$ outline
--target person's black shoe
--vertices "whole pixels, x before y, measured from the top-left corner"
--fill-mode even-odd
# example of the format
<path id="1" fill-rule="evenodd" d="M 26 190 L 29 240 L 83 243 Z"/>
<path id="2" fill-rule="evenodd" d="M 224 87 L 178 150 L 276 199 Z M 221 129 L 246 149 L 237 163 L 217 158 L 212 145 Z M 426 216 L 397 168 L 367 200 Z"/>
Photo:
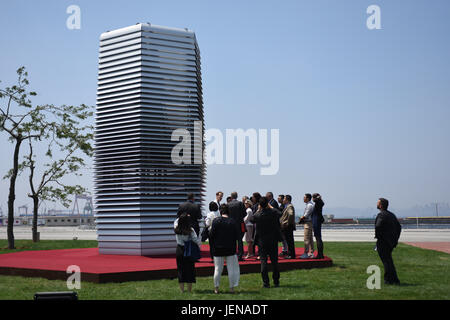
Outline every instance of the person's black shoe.
<path id="1" fill-rule="evenodd" d="M 288 253 L 284 251 L 283 251 L 278 255 L 280 256 L 284 256 L 288 255 Z"/>
<path id="2" fill-rule="evenodd" d="M 243 257 L 238 257 L 238 261 L 242 261 L 240 262 L 245 261 Z"/>
<path id="3" fill-rule="evenodd" d="M 274 287 L 279 287 L 279 283 L 274 283 Z"/>
<path id="4" fill-rule="evenodd" d="M 295 259 L 295 257 L 293 256 L 286 256 L 285 259 Z"/>
<path id="5" fill-rule="evenodd" d="M 270 285 L 268 284 L 263 284 L 263 288 L 270 288 Z"/>

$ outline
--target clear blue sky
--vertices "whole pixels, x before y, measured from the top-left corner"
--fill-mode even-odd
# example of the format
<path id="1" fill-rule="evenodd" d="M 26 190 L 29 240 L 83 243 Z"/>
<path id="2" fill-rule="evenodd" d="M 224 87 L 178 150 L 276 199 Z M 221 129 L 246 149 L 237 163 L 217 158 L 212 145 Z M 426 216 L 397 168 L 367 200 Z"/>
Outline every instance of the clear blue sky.
<path id="1" fill-rule="evenodd" d="M 142 22 L 174 27 L 187 27 L 195 31 L 201 49 L 206 128 L 251 128 L 280 129 L 280 170 L 276 176 L 259 176 L 259 166 L 243 165 L 210 165 L 207 172 L 207 200 L 219 189 L 227 193 L 236 190 L 242 195 L 254 191 L 292 194 L 298 209 L 302 211 L 301 198 L 305 192 L 321 192 L 328 207 L 375 208 L 376 199 L 381 196 L 391 199 L 392 208 L 404 208 L 431 202 L 450 202 L 450 125 L 450 19 L 450 1 L 424 1 L 199 1 L 4 1 L 0 13 L 0 78 L 2 85 L 14 83 L 16 69 L 23 64 L 28 68 L 33 89 L 39 93 L 35 103 L 74 104 L 95 104 L 99 35 L 103 32 Z M 66 7 L 76 3 L 81 9 L 81 30 L 66 29 Z M 368 30 L 366 9 L 372 3 L 381 7 L 381 30 Z M 26 198 L 27 184 L 20 178 L 16 204 L 32 203 Z M 8 182 L 0 183 L 0 204 L 6 212 Z M 4 151 L 0 168 L 2 176 L 10 167 L 11 157 Z M 91 175 L 88 169 L 84 178 L 76 180 L 91 188 Z M 1 150 L 12 150 L 4 135 L 0 140 Z"/>

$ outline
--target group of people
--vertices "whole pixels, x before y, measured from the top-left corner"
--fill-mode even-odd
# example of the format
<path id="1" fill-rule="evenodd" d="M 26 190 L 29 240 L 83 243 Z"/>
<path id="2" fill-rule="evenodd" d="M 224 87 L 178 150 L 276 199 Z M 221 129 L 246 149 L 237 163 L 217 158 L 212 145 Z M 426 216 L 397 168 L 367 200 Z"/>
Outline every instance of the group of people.
<path id="1" fill-rule="evenodd" d="M 278 257 L 283 255 L 287 259 L 296 259 L 294 232 L 296 230 L 295 209 L 290 195 L 278 195 L 278 201 L 274 200 L 272 192 L 268 192 L 262 197 L 257 191 L 249 198 L 245 196 L 239 202 L 237 192 L 232 192 L 227 203 L 221 203 L 224 193 L 219 191 L 216 195 L 216 200 L 209 202 L 209 212 L 205 219 L 205 227 L 200 237 L 199 221 L 203 218 L 199 204 L 195 203 L 194 194 L 189 194 L 186 202 L 182 203 L 179 207 L 174 225 L 177 243 L 176 257 L 180 289 L 184 293 L 184 284 L 188 283 L 188 291 L 192 291 L 192 283 L 195 283 L 195 262 L 184 257 L 185 243 L 190 240 L 200 246 L 203 240 L 209 239 L 210 253 L 214 263 L 214 292 L 219 293 L 220 280 L 225 262 L 226 262 L 229 280 L 230 293 L 239 285 L 240 274 L 239 261 L 255 257 L 261 261 L 261 274 L 264 288 L 270 288 L 268 269 L 268 258 L 271 262 L 273 271 L 272 277 L 274 286 L 279 287 L 280 274 L 278 266 Z M 383 263 L 385 271 L 384 278 L 386 284 L 400 284 L 392 258 L 392 251 L 397 245 L 401 230 L 401 226 L 394 214 L 387 210 L 389 201 L 381 197 L 377 203 L 377 207 L 380 211 L 375 222 L 375 237 L 377 241 L 376 249 Z M 324 221 L 322 210 L 324 203 L 320 194 L 316 193 L 312 194 L 306 193 L 303 198 L 305 205 L 304 212 L 297 223 L 304 225 L 304 241 L 305 249 L 301 259 L 323 259 L 323 244 L 321 232 L 321 228 Z M 316 239 L 318 253 L 314 257 L 314 246 L 313 235 Z M 247 242 L 248 246 L 247 254 L 244 258 L 244 250 L 243 241 Z M 282 252 L 278 254 L 278 242 L 283 242 Z"/>
<path id="2" fill-rule="evenodd" d="M 273 270 L 273 286 L 279 286 L 280 273 L 278 267 L 278 258 L 283 255 L 285 259 L 296 259 L 294 239 L 294 232 L 296 228 L 295 209 L 292 203 L 292 195 L 278 195 L 278 202 L 274 199 L 272 191 L 263 196 L 256 191 L 250 198 L 245 196 L 239 202 L 237 192 L 232 192 L 225 203 L 221 203 L 224 193 L 220 191 L 216 193 L 216 200 L 209 202 L 209 212 L 204 219 L 205 227 L 201 235 L 199 223 L 203 217 L 199 205 L 195 203 L 194 194 L 189 194 L 186 202 L 180 204 L 174 226 L 177 242 L 176 256 L 180 289 L 184 292 L 184 283 L 188 284 L 189 292 L 195 279 L 195 271 L 194 262 L 184 257 L 184 243 L 190 239 L 199 245 L 208 238 L 210 249 L 210 254 L 215 267 L 214 276 L 214 292 L 219 293 L 220 280 L 224 264 L 226 262 L 229 280 L 230 292 L 234 292 L 234 288 L 238 286 L 240 274 L 239 261 L 252 258 L 260 259 L 262 281 L 265 288 L 270 287 L 268 272 L 268 258 L 270 258 Z M 299 258 L 306 259 L 323 259 L 323 244 L 321 234 L 321 226 L 323 222 L 322 210 L 324 203 L 319 193 L 304 195 L 305 208 L 304 213 L 298 222 L 304 225 L 305 251 Z M 318 254 L 314 257 L 314 247 L 313 234 L 316 239 L 318 250 Z M 247 255 L 244 257 L 244 240 L 248 245 Z M 282 252 L 278 253 L 278 242 L 283 242 Z"/>

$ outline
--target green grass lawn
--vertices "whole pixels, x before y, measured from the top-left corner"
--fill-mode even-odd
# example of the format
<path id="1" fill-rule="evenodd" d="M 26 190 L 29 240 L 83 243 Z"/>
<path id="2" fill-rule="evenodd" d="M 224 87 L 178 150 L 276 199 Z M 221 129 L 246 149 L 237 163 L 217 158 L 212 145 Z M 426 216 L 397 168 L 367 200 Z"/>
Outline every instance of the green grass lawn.
<path id="1" fill-rule="evenodd" d="M 76 290 L 80 299 L 228 299 L 320 299 L 450 299 L 450 254 L 423 249 L 401 244 L 394 250 L 393 257 L 402 286 L 387 286 L 381 280 L 381 290 L 368 290 L 365 284 L 369 276 L 366 272 L 368 265 L 379 265 L 383 276 L 383 266 L 377 254 L 373 249 L 375 243 L 349 242 L 326 242 L 325 247 L 325 254 L 333 259 L 334 266 L 329 268 L 291 271 L 281 273 L 280 288 L 263 289 L 260 274 L 243 274 L 236 295 L 225 293 L 228 289 L 228 279 L 226 275 L 222 277 L 221 289 L 224 293 L 217 295 L 213 294 L 213 277 L 198 277 L 192 293 L 181 293 L 176 279 L 103 284 L 83 282 L 80 290 Z M 58 280 L 48 280 L 40 278 L 29 278 L 14 276 L 0 276 L 0 299 L 32 299 L 35 292 L 52 291 L 67 291 L 66 282 Z M 70 248 L 96 247 L 97 241 L 44 241 L 35 244 L 25 240 L 16 240 L 17 250 L 36 250 Z M 0 239 L 0 253 L 7 253 L 7 242 Z M 302 242 L 297 242 L 296 246 L 303 246 Z"/>

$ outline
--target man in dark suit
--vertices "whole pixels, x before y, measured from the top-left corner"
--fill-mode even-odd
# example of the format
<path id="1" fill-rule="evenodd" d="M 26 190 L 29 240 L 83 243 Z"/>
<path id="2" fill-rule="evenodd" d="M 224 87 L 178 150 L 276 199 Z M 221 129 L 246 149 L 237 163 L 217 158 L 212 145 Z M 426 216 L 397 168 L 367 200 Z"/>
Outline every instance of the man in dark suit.
<path id="1" fill-rule="evenodd" d="M 281 256 L 287 256 L 288 254 L 288 246 L 287 242 L 285 238 L 285 235 L 282 229 L 282 252 L 278 255 Z M 285 196 L 281 194 L 278 196 L 277 202 L 279 203 L 279 207 L 278 209 L 282 214 L 285 208 L 284 202 Z"/>
<path id="2" fill-rule="evenodd" d="M 238 232 L 238 260 L 243 262 L 243 256 L 244 252 L 243 247 L 243 243 L 242 239 L 245 232 L 242 228 L 244 222 L 244 218 L 246 215 L 246 210 L 244 204 L 240 201 L 237 200 L 238 195 L 237 192 L 231 192 L 231 200 L 228 204 L 229 212 L 229 216 L 235 221 Z"/>
<path id="3" fill-rule="evenodd" d="M 273 193 L 271 192 L 267 192 L 266 195 L 266 197 L 269 203 L 273 208 L 278 209 L 279 209 L 279 207 L 278 203 L 273 197 Z"/>
<path id="4" fill-rule="evenodd" d="M 285 196 L 281 194 L 278 197 L 277 202 L 278 200 L 279 205 L 279 209 L 282 213 L 285 207 L 284 202 L 284 198 Z"/>
<path id="5" fill-rule="evenodd" d="M 254 192 L 251 198 L 251 200 L 253 204 L 252 209 L 253 213 L 256 213 L 258 211 L 259 207 L 259 201 L 261 197 L 261 194 L 258 192 Z"/>
<path id="6" fill-rule="evenodd" d="M 202 219 L 201 209 L 199 204 L 194 203 L 194 195 L 193 193 L 189 193 L 187 197 L 187 201 L 179 205 L 179 207 L 177 213 L 177 217 L 178 217 L 183 213 L 188 213 L 191 219 L 191 224 L 193 228 L 197 235 L 198 237 L 200 234 L 200 229 L 198 220 Z"/>
<path id="7" fill-rule="evenodd" d="M 250 221 L 256 224 L 256 229 L 259 248 L 259 252 L 261 264 L 261 272 L 264 288 L 270 288 L 267 261 L 269 255 L 273 270 L 273 280 L 275 288 L 279 286 L 280 273 L 278 267 L 278 242 L 281 241 L 281 235 L 279 217 L 279 211 L 268 206 L 268 200 L 266 197 L 262 197 L 259 201 L 260 210 L 250 218 Z"/>
<path id="8" fill-rule="evenodd" d="M 401 226 L 396 217 L 393 213 L 387 210 L 389 204 L 388 199 L 380 198 L 377 203 L 377 207 L 380 211 L 375 220 L 375 237 L 377 240 L 376 248 L 384 266 L 385 271 L 384 276 L 384 280 L 385 284 L 400 284 L 396 271 L 392 257 L 392 251 L 397 246 L 401 231 Z"/>

